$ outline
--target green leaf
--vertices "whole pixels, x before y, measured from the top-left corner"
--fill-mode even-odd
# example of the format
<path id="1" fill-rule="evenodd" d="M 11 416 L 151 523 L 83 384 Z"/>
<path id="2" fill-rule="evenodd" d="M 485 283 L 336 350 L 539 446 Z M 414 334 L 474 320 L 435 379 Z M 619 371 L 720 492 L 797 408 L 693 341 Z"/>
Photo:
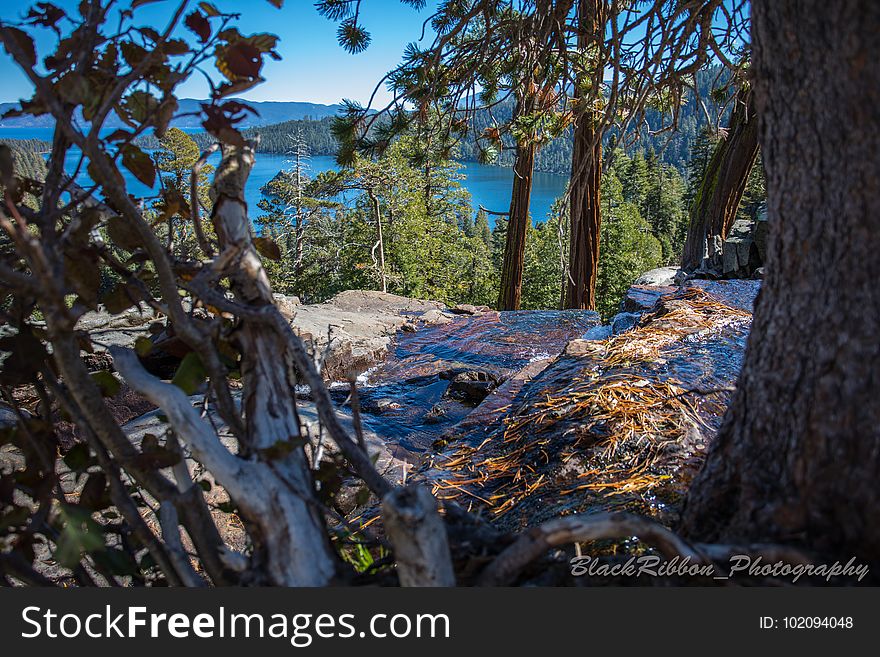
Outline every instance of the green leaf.
<path id="1" fill-rule="evenodd" d="M 115 548 L 106 548 L 108 549 L 98 551 L 93 554 L 95 561 L 117 576 L 133 576 L 139 574 L 139 568 L 137 563 L 129 553 L 123 550 Z"/>
<path id="2" fill-rule="evenodd" d="M 188 395 L 193 395 L 204 382 L 206 378 L 206 372 L 203 364 L 199 356 L 194 352 L 189 352 L 183 359 L 173 377 L 172 383 L 177 386 Z"/>
<path id="3" fill-rule="evenodd" d="M 108 370 L 102 370 L 91 374 L 91 379 L 97 384 L 101 391 L 102 397 L 113 397 L 118 393 L 121 387 L 121 383 Z"/>
<path id="4" fill-rule="evenodd" d="M 152 188 L 155 182 L 156 172 L 152 159 L 138 147 L 130 144 L 125 147 L 122 152 L 122 165 L 132 173 L 137 179 L 148 187 Z"/>
<path id="5" fill-rule="evenodd" d="M 286 440 L 278 440 L 272 446 L 258 450 L 263 459 L 267 461 L 273 461 L 282 459 L 295 450 L 301 447 L 305 444 L 305 438 L 293 436 Z"/>
<path id="6" fill-rule="evenodd" d="M 61 507 L 60 514 L 61 518 L 64 523 L 61 533 L 56 543 L 54 555 L 59 564 L 67 568 L 74 568 L 80 560 L 82 553 L 100 549 L 105 545 L 101 529 L 91 517 L 88 511 L 78 507 L 67 505 Z"/>
<path id="7" fill-rule="evenodd" d="M 356 506 L 360 507 L 365 505 L 369 500 L 371 492 L 366 486 L 362 486 L 364 487 L 359 488 L 355 495 L 355 502 Z"/>
<path id="8" fill-rule="evenodd" d="M 150 339 L 144 336 L 140 336 L 135 340 L 134 348 L 139 357 L 143 358 L 147 356 L 152 352 L 154 345 Z"/>
<path id="9" fill-rule="evenodd" d="M 64 462 L 73 472 L 83 472 L 91 465 L 93 460 L 88 446 L 84 443 L 78 443 L 71 448 L 63 457 Z"/>
<path id="10" fill-rule="evenodd" d="M 208 2 L 199 2 L 199 7 L 207 16 L 212 17 L 216 17 L 221 15 L 220 11 L 213 5 Z"/>

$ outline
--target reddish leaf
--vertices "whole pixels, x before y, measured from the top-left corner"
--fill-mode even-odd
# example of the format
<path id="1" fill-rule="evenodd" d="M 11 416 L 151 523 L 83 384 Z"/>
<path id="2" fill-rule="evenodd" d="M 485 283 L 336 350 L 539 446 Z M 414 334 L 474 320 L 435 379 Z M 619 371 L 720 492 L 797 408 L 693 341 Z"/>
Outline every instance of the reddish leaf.
<path id="1" fill-rule="evenodd" d="M 114 245 L 127 251 L 132 251 L 138 248 L 143 244 L 139 234 L 133 226 L 126 220 L 119 216 L 113 216 L 108 220 L 106 228 L 108 236 Z"/>
<path id="2" fill-rule="evenodd" d="M 191 31 L 197 35 L 201 43 L 206 43 L 210 37 L 211 31 L 210 25 L 207 19 L 202 14 L 197 11 L 195 11 L 186 16 L 184 23 Z"/>
<path id="3" fill-rule="evenodd" d="M 35 7 L 29 10 L 26 17 L 32 24 L 54 29 L 57 22 L 66 16 L 65 12 L 51 3 L 47 2 L 38 2 Z"/>
<path id="4" fill-rule="evenodd" d="M 144 48 L 130 41 L 122 42 L 121 49 L 123 58 L 130 67 L 134 68 L 138 66 L 148 54 L 148 51 Z"/>
<path id="5" fill-rule="evenodd" d="M 18 28 L 6 27 L 5 30 L 10 37 L 14 40 L 16 44 L 23 52 L 25 63 L 32 67 L 36 64 L 36 52 L 33 40 L 28 34 Z M 7 46 L 6 50 L 12 55 Z"/>
<path id="6" fill-rule="evenodd" d="M 230 80 L 234 81 L 240 78 L 253 78 L 258 77 L 262 63 L 261 53 L 258 49 L 243 41 L 232 44 L 218 53 L 218 67 Z M 220 65 L 225 65 L 231 75 Z"/>
<path id="7" fill-rule="evenodd" d="M 182 55 L 189 52 L 189 45 L 182 39 L 170 39 L 164 43 L 162 47 L 163 52 L 169 55 Z"/>

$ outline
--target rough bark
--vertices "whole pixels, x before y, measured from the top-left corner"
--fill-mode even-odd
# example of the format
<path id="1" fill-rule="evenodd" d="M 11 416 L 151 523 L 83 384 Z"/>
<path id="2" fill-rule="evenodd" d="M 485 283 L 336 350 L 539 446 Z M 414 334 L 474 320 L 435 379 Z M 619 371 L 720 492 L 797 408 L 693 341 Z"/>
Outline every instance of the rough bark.
<path id="1" fill-rule="evenodd" d="M 765 284 L 756 305 L 751 336 L 735 396 L 702 470 L 694 482 L 683 514 L 683 529 L 692 536 L 708 539 L 765 540 L 798 544 L 841 557 L 861 557 L 877 565 L 880 560 L 880 525 L 875 520 L 880 503 L 880 375 L 880 212 L 880 67 L 880 5 L 870 0 L 825 1 L 763 0 L 753 3 L 753 88 L 759 120 L 760 143 L 767 176 L 769 237 Z"/>
<path id="2" fill-rule="evenodd" d="M 734 221 L 758 153 L 758 130 L 753 95 L 749 88 L 743 88 L 737 95 L 727 134 L 717 145 L 708 164 L 697 195 L 690 209 L 689 228 L 683 252 L 681 267 L 687 271 L 701 269 L 721 271 L 722 242 L 727 236 Z"/>
<path id="3" fill-rule="evenodd" d="M 601 141 L 596 134 L 590 117 L 584 115 L 575 129 L 571 179 L 569 189 L 570 223 L 570 247 L 569 274 L 564 284 L 564 294 L 563 307 L 594 310 L 596 306 L 595 288 L 597 279 L 601 229 L 600 194 L 602 167 L 602 150 Z"/>
<path id="4" fill-rule="evenodd" d="M 275 508 L 271 518 L 249 518 L 264 543 L 265 552 L 261 557 L 268 560 L 270 570 L 278 583 L 306 585 L 326 584 L 334 574 L 334 567 L 324 525 L 314 493 L 309 464 L 306 457 L 293 392 L 295 387 L 286 336 L 262 323 L 242 319 L 237 337 L 242 358 L 243 408 L 246 420 L 245 432 L 241 447 L 244 454 L 265 463 L 278 476 L 274 486 L 262 492 Z M 230 278 L 232 291 L 240 302 L 252 307 L 269 306 L 274 303 L 270 284 L 251 240 L 251 230 L 244 199 L 244 186 L 254 161 L 254 145 L 241 148 L 225 145 L 211 191 L 214 206 L 212 220 L 223 250 L 233 249 L 239 253 L 237 266 Z"/>
<path id="5" fill-rule="evenodd" d="M 533 142 L 517 146 L 514 168 L 514 178 L 502 268 L 501 283 L 498 306 L 500 310 L 518 310 L 521 303 L 525 245 L 529 219 L 529 211 L 537 144 Z"/>
<path id="6" fill-rule="evenodd" d="M 563 308 L 592 309 L 596 307 L 595 291 L 598 269 L 601 224 L 600 193 L 602 169 L 602 135 L 597 129 L 597 118 L 589 108 L 581 106 L 575 129 L 569 190 L 570 240 L 568 276 L 563 282 Z M 605 24 L 603 13 L 605 9 L 604 4 L 595 0 L 579 0 L 578 5 L 578 47 L 584 51 L 595 42 L 599 26 Z M 591 82 L 587 79 L 578 79 L 575 94 L 576 100 L 582 97 L 581 89 Z"/>

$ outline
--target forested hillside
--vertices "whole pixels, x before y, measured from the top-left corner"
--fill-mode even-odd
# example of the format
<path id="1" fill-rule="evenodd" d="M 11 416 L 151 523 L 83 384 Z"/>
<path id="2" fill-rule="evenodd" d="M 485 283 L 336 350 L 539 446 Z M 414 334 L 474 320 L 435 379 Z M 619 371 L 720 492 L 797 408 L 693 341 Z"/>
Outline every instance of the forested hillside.
<path id="1" fill-rule="evenodd" d="M 311 155 L 335 155 L 338 149 L 338 145 L 332 133 L 333 117 L 326 117 L 319 120 L 305 119 L 296 119 L 243 130 L 243 134 L 252 139 L 259 133 L 260 143 L 257 152 L 285 154 L 291 151 L 291 135 L 298 135 L 303 141 Z M 216 140 L 209 134 L 203 131 L 192 131 L 188 133 L 201 149 L 206 148 Z M 150 150 L 159 148 L 159 141 L 154 135 L 145 135 L 138 140 L 139 145 Z"/>
<path id="2" fill-rule="evenodd" d="M 679 111 L 677 129 L 653 133 L 670 124 L 670 116 L 651 108 L 646 109 L 645 122 L 634 135 L 636 140 L 626 148 L 629 155 L 656 153 L 662 163 L 672 165 L 683 174 L 701 132 L 709 127 L 707 117 L 714 119 L 720 114 L 720 125 L 724 125 L 730 110 L 722 111 L 716 100 L 727 100 L 731 94 L 722 87 L 730 77 L 718 68 L 707 68 L 698 72 L 696 79 L 700 99 L 706 106 L 705 113 L 692 90 L 687 92 Z M 300 132 L 309 151 L 312 155 L 336 155 L 338 144 L 332 133 L 333 117 L 325 117 L 320 119 L 295 119 L 244 130 L 248 138 L 258 133 L 262 139 L 257 152 L 284 154 L 290 149 L 290 133 Z M 488 111 L 479 112 L 474 118 L 474 131 L 458 143 L 455 152 L 456 159 L 463 161 L 479 161 L 474 135 L 481 135 L 485 129 L 509 122 L 513 108 L 513 101 L 509 100 Z M 572 151 L 572 131 L 569 127 L 564 135 L 541 147 L 536 158 L 535 170 L 569 175 Z M 513 166 L 514 153 L 512 148 L 501 149 L 495 164 L 505 167 Z M 191 136 L 203 148 L 208 146 L 212 140 L 206 133 L 193 132 Z M 146 136 L 139 141 L 145 148 L 155 148 L 158 142 L 152 137 Z M 620 141 L 616 134 L 610 134 L 607 141 Z"/>
<path id="3" fill-rule="evenodd" d="M 248 114 L 247 125 L 258 126 L 278 123 L 289 120 L 301 120 L 306 118 L 317 120 L 336 115 L 341 109 L 341 105 L 326 105 L 317 103 L 290 101 L 249 102 L 254 111 Z M 42 115 L 36 116 L 30 113 L 20 114 L 16 112 L 20 107 L 20 103 L 0 103 L 0 128 L 52 128 L 55 121 L 53 117 Z M 185 98 L 178 101 L 176 116 L 171 121 L 171 125 L 181 128 L 202 128 L 198 115 L 203 104 L 210 101 Z M 105 128 L 122 128 L 127 124 L 112 110 L 104 123 Z M 87 123 L 83 117 L 82 111 L 77 111 L 75 115 L 75 122 L 81 125 Z"/>

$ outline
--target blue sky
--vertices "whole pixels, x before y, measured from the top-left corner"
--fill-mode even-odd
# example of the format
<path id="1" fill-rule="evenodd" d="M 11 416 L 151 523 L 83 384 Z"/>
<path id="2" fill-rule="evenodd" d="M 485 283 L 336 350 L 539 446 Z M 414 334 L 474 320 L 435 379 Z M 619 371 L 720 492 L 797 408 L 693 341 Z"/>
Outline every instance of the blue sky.
<path id="1" fill-rule="evenodd" d="M 242 33 L 269 32 L 280 36 L 279 51 L 283 58 L 279 63 L 269 59 L 263 70 L 266 81 L 242 96 L 254 101 L 273 100 L 306 101 L 331 104 L 347 97 L 364 103 L 381 77 L 398 62 L 406 44 L 420 38 L 423 21 L 430 15 L 431 1 L 426 9 L 417 11 L 394 0 L 364 0 L 361 12 L 363 23 L 372 34 L 373 41 L 367 51 L 354 55 L 344 52 L 336 42 L 336 24 L 319 15 L 311 0 L 286 0 L 282 9 L 276 9 L 265 0 L 213 0 L 215 5 L 223 11 L 242 13 L 238 26 Z M 11 102 L 31 95 L 30 85 L 5 52 L 0 49 L 0 102 Z M 164 0 L 137 9 L 137 24 L 163 28 L 176 5 L 177 0 Z M 0 18 L 11 22 L 26 11 L 31 1 L 0 0 Z M 179 87 L 178 97 L 203 98 L 207 96 L 207 83 L 199 76 Z M 40 30 L 43 35 L 38 41 L 38 55 L 44 57 L 55 39 L 48 31 Z M 53 0 L 55 4 L 75 15 L 78 2 L 70 0 Z M 388 97 L 383 89 L 378 97 L 380 101 Z"/>

